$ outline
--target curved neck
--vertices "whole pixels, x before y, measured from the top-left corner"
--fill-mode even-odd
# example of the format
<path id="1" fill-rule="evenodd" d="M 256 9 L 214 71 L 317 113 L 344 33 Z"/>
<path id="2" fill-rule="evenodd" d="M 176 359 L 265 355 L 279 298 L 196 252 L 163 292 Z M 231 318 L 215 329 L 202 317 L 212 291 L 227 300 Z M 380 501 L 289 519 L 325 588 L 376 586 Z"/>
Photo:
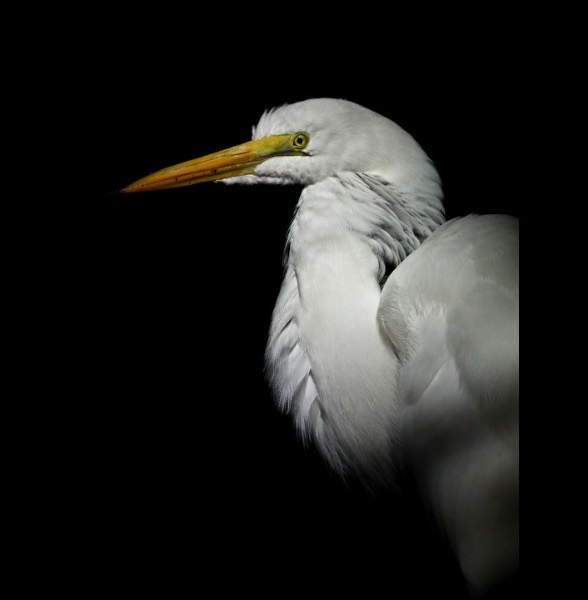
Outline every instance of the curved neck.
<path id="1" fill-rule="evenodd" d="M 397 439 L 394 434 L 398 407 L 395 401 L 397 358 L 386 335 L 381 331 L 377 316 L 382 284 L 388 273 L 416 248 L 443 220 L 442 210 L 433 203 L 411 204 L 396 188 L 372 176 L 348 174 L 313 185 L 303 191 L 289 234 L 286 275 L 274 312 L 267 352 L 268 372 L 280 405 L 294 414 L 298 429 L 303 436 L 312 437 L 331 465 L 343 475 L 352 470 L 365 480 L 389 481 Z"/>

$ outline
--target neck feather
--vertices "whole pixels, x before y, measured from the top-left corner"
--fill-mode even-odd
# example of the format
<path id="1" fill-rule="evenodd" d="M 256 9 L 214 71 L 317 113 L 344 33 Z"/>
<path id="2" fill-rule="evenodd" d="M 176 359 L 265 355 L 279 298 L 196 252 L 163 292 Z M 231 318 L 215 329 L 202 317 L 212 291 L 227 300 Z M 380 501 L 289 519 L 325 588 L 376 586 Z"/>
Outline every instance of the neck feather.
<path id="1" fill-rule="evenodd" d="M 424 194 L 410 194 L 378 177 L 364 174 L 344 174 L 304 188 L 289 232 L 285 258 L 285 276 L 273 315 L 266 355 L 269 378 L 279 407 L 293 414 L 297 428 L 303 439 L 313 440 L 329 463 L 343 476 L 354 473 L 368 485 L 378 482 L 389 482 L 395 469 L 394 458 L 398 453 L 396 385 L 397 359 L 389 340 L 380 328 L 377 317 L 381 288 L 391 271 L 426 239 L 444 220 L 441 198 Z"/>

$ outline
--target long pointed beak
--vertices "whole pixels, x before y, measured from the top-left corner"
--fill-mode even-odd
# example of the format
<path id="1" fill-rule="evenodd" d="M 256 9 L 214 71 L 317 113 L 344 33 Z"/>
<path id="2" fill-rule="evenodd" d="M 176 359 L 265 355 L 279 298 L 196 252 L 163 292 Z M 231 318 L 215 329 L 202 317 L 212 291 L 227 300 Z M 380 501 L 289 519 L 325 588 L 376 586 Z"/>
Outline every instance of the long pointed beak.
<path id="1" fill-rule="evenodd" d="M 180 187 L 237 176 L 251 174 L 259 164 L 271 157 L 280 156 L 297 155 L 301 153 L 291 146 L 291 135 L 276 135 L 245 143 L 211 154 L 165 168 L 138 180 L 120 191 L 126 193 L 150 191 Z"/>

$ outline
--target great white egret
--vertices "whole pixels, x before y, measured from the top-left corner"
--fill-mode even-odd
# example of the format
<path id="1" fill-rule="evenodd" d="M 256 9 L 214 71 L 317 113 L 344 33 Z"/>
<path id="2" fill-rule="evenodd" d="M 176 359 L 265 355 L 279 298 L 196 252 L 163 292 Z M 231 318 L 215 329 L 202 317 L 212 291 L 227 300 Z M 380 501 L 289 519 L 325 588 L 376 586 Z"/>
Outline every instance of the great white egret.
<path id="1" fill-rule="evenodd" d="M 273 315 L 265 359 L 278 405 L 292 415 L 301 436 L 314 442 L 327 462 L 343 477 L 358 477 L 370 488 L 394 487 L 399 468 L 411 468 L 425 501 L 454 550 L 472 591 L 481 596 L 515 575 L 518 568 L 518 220 L 504 215 L 471 215 L 445 222 L 440 177 L 424 151 L 406 131 L 385 117 L 352 102 L 332 99 L 313 99 L 265 111 L 247 143 L 158 171 L 126 187 L 123 192 L 141 192 L 222 179 L 229 183 L 296 183 L 304 186 L 288 236 L 284 279 Z"/>

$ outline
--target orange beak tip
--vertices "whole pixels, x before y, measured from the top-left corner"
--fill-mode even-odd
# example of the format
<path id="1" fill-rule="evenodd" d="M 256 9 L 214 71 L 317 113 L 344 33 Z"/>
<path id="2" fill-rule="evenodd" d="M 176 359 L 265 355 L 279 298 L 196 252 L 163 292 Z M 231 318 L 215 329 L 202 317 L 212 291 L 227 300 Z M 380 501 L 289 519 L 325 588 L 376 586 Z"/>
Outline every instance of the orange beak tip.
<path id="1" fill-rule="evenodd" d="M 137 193 L 142 191 L 141 187 L 130 184 L 130 185 L 127 186 L 118 191 L 120 193 L 126 194 L 131 193 Z"/>

